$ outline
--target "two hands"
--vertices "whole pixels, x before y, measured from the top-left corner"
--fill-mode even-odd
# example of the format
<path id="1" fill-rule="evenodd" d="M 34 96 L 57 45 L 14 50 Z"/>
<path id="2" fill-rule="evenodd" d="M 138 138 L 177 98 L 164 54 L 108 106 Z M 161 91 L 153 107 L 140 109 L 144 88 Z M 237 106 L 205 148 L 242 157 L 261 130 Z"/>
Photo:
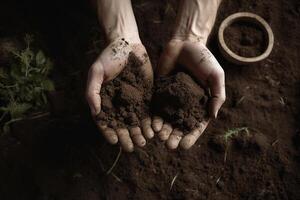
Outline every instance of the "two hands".
<path id="1" fill-rule="evenodd" d="M 224 71 L 215 58 L 205 45 L 214 22 L 220 0 L 182 0 L 177 21 L 177 27 L 173 37 L 166 46 L 156 71 L 156 75 L 167 75 L 175 68 L 176 62 L 182 65 L 201 82 L 203 86 L 210 90 L 211 94 L 211 98 L 209 102 L 209 119 L 201 122 L 200 126 L 184 136 L 180 130 L 174 129 L 169 123 L 165 123 L 160 117 L 147 118 L 143 120 L 140 127 L 133 127 L 128 130 L 123 128 L 114 130 L 106 126 L 97 124 L 100 131 L 110 144 L 116 144 L 118 141 L 125 151 L 131 152 L 134 148 L 134 144 L 141 147 L 146 144 L 146 139 L 152 138 L 156 132 L 161 140 L 166 141 L 168 148 L 174 149 L 180 146 L 186 149 L 190 148 L 197 140 L 204 131 L 212 118 L 216 118 L 219 110 L 225 100 L 225 82 Z M 86 97 L 90 107 L 92 115 L 95 117 L 101 111 L 101 101 L 100 92 L 102 84 L 115 78 L 124 68 L 129 56 L 130 51 L 138 57 L 144 56 L 147 52 L 139 38 L 136 22 L 133 13 L 130 0 L 98 0 L 98 13 L 107 35 L 110 43 L 91 67 L 89 71 L 86 94 Z M 142 70 L 148 80 L 153 80 L 152 66 L 149 60 L 142 65 Z M 212 15 L 210 11 L 213 11 L 213 17 Z M 129 45 L 123 45 L 124 42 Z"/>

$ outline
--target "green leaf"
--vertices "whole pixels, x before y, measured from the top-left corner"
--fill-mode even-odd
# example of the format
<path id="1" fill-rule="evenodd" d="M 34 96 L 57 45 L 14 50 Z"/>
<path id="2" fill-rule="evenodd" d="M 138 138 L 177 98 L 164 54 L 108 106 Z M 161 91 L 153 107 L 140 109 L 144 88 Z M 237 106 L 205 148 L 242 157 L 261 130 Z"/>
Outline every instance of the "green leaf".
<path id="1" fill-rule="evenodd" d="M 36 55 L 36 63 L 38 66 L 42 65 L 46 62 L 46 58 L 44 54 L 40 49 Z"/>
<path id="2" fill-rule="evenodd" d="M 20 103 L 14 102 L 10 102 L 7 107 L 12 119 L 13 119 L 23 116 L 32 106 L 30 104 L 26 103 Z"/>
<path id="3" fill-rule="evenodd" d="M 21 62 L 25 64 L 27 66 L 29 66 L 34 57 L 34 55 L 33 51 L 29 49 L 25 49 L 22 53 L 21 51 Z"/>
<path id="4" fill-rule="evenodd" d="M 48 75 L 52 68 L 53 68 L 53 64 L 51 60 L 49 59 L 47 59 L 45 64 L 44 64 L 42 69 L 41 70 L 41 74 L 46 75 Z"/>
<path id="5" fill-rule="evenodd" d="M 54 84 L 51 80 L 47 79 L 46 79 L 44 80 L 43 80 L 41 84 L 44 90 L 48 91 L 52 91 L 56 89 L 55 88 Z"/>
<path id="6" fill-rule="evenodd" d="M 33 35 L 26 35 L 25 42 L 27 45 L 25 49 L 16 49 L 11 52 L 14 56 L 11 64 L 9 67 L 5 68 L 0 67 L 0 102 L 1 100 L 0 114 L 5 112 L 9 114 L 11 119 L 9 122 L 21 118 L 32 110 L 37 110 L 43 107 L 47 104 L 47 91 L 51 91 L 55 90 L 54 83 L 48 77 L 49 72 L 53 68 L 53 64 L 50 58 L 46 57 L 42 50 L 38 49 L 34 52 L 30 45 L 33 41 Z M 4 129 L 9 129 L 9 126 L 4 127 L 3 123 L 8 123 L 6 117 L 4 121 L 0 126 L 0 131 Z"/>

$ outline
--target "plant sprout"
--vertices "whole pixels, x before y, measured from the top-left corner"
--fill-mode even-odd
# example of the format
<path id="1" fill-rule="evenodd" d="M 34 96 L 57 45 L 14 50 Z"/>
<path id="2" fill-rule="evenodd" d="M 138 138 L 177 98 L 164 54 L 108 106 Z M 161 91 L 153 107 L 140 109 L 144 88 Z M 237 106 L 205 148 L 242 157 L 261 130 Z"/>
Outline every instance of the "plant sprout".
<path id="1" fill-rule="evenodd" d="M 26 46 L 26 48 L 22 50 L 14 49 L 6 49 L 14 58 L 9 67 L 0 67 L 0 132 L 9 132 L 9 124 L 22 118 L 31 111 L 43 110 L 47 104 L 47 92 L 54 90 L 54 84 L 48 77 L 53 65 L 50 59 L 46 57 L 42 50 L 34 51 L 31 46 L 33 39 L 33 35 L 26 35 L 24 39 Z"/>
<path id="2" fill-rule="evenodd" d="M 228 129 L 225 133 L 224 136 L 223 135 L 226 145 L 226 147 L 224 157 L 224 163 L 226 163 L 228 151 L 228 143 L 229 139 L 233 139 L 231 138 L 241 133 L 245 133 L 245 134 L 249 135 L 249 128 L 247 127 L 241 127 L 239 128 Z"/>
<path id="3" fill-rule="evenodd" d="M 248 135 L 249 134 L 249 130 L 248 127 L 243 127 L 239 128 L 236 128 L 230 129 L 226 131 L 224 136 L 223 136 L 226 142 L 227 143 L 229 139 L 230 139 L 234 136 L 238 135 L 240 133 L 244 132 Z"/>

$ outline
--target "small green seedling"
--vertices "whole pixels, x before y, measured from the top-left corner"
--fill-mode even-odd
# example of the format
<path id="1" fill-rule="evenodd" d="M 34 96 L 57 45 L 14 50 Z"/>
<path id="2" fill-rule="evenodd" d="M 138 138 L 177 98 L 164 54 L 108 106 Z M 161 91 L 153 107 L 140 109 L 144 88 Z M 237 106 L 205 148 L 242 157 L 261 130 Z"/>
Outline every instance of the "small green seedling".
<path id="1" fill-rule="evenodd" d="M 27 114 L 31 112 L 43 110 L 47 104 L 47 92 L 54 90 L 54 84 L 48 77 L 53 65 L 50 59 L 46 57 L 42 50 L 38 50 L 34 51 L 31 45 L 33 41 L 33 36 L 27 34 L 24 39 L 26 46 L 26 48 L 22 50 L 16 49 L 8 49 L 14 59 L 12 61 L 9 67 L 0 67 L 0 132 L 9 132 L 9 126 L 12 122 L 20 120 Z"/>
<path id="2" fill-rule="evenodd" d="M 223 137 L 224 137 L 226 148 L 224 158 L 224 163 L 225 163 L 227 159 L 227 155 L 229 146 L 229 142 L 233 137 L 238 135 L 239 134 L 243 133 L 247 135 L 251 134 L 249 132 L 249 128 L 247 127 L 242 127 L 238 128 L 228 129 L 225 133 Z"/>
<path id="3" fill-rule="evenodd" d="M 229 129 L 226 131 L 224 136 L 223 136 L 226 142 L 227 143 L 229 139 L 233 138 L 232 137 L 237 135 L 241 133 L 247 133 L 245 134 L 249 135 L 249 128 L 247 127 L 240 127 L 242 128 L 237 128 Z"/>

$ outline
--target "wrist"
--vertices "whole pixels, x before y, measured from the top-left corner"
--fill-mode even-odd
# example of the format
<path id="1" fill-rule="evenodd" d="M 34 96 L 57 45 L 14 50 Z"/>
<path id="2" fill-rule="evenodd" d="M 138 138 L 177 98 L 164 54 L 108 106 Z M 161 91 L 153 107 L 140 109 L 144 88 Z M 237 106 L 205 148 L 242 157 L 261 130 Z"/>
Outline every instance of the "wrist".
<path id="1" fill-rule="evenodd" d="M 132 6 L 131 4 L 131 0 L 97 0 L 98 16 L 101 23 L 104 29 L 106 36 L 110 43 L 123 38 L 130 43 L 140 43 L 140 39 L 136 22 L 133 12 Z"/>
<path id="2" fill-rule="evenodd" d="M 173 42 L 194 42 L 201 43 L 205 45 L 206 45 L 208 38 L 209 34 L 204 34 L 196 35 L 192 33 L 178 34 L 178 33 L 173 35 L 170 41 Z"/>
<path id="3" fill-rule="evenodd" d="M 106 37 L 109 43 L 112 43 L 119 40 L 123 40 L 131 44 L 141 43 L 140 37 L 139 37 L 138 33 L 136 33 L 124 30 L 125 31 L 115 30 L 111 30 L 106 33 Z"/>
<path id="4" fill-rule="evenodd" d="M 220 0 L 182 0 L 179 9 L 176 22 L 175 30 L 172 38 L 183 41 L 198 42 L 206 44 L 210 33 L 213 27 L 215 20 L 217 12 L 218 7 L 220 3 Z"/>

